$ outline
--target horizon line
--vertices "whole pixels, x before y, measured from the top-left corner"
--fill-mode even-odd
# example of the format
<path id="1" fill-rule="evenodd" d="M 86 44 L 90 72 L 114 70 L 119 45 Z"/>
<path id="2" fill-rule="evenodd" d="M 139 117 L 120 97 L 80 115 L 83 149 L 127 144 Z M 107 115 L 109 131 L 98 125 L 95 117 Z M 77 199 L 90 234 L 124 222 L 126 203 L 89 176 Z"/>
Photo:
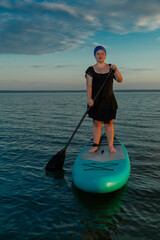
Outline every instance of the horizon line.
<path id="1" fill-rule="evenodd" d="M 45 93 L 49 92 L 47 93 L 52 92 L 56 92 L 54 93 L 59 92 L 86 92 L 86 90 L 0 90 L 0 93 L 22 93 L 20 92 L 27 93 L 31 92 L 34 93 L 42 93 L 47 92 Z M 139 92 L 144 91 L 142 92 L 146 91 L 144 92 L 154 91 L 158 91 L 156 92 L 160 91 L 160 89 L 115 89 L 114 92 Z"/>

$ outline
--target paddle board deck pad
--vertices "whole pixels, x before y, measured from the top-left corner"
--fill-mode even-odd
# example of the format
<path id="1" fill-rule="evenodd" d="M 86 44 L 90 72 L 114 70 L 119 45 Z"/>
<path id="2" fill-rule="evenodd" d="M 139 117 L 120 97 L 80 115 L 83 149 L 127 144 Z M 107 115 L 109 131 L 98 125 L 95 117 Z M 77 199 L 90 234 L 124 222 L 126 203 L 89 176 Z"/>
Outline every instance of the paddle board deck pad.
<path id="1" fill-rule="evenodd" d="M 72 176 L 73 182 L 77 188 L 86 192 L 95 193 L 107 193 L 115 191 L 119 189 L 124 186 L 127 182 L 130 174 L 130 163 L 128 154 L 126 149 L 122 143 L 115 137 L 114 140 L 114 148 L 116 149 L 116 153 L 110 153 L 108 147 L 108 143 L 104 134 L 101 138 L 100 145 L 96 153 L 91 153 L 87 152 L 92 148 L 93 140 L 91 140 L 86 144 L 77 157 L 72 170 Z"/>

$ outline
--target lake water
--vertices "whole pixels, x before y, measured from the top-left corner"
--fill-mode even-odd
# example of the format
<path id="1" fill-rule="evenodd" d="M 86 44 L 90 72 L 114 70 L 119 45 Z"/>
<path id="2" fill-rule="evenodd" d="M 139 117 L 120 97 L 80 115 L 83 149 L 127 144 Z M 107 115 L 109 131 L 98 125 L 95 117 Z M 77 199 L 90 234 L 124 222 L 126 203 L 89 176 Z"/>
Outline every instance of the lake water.
<path id="1" fill-rule="evenodd" d="M 68 240 L 109 240 L 160 240 L 160 215 L 159 211 L 160 201 L 160 185 L 159 181 L 160 171 L 160 91 L 143 91 L 121 92 L 115 92 L 119 107 L 114 125 L 115 129 L 115 134 L 122 142 L 128 151 L 131 163 L 131 174 L 127 185 L 118 191 L 110 194 L 97 195 L 84 193 L 76 189 L 72 182 L 72 168 L 77 155 L 85 144 L 92 136 L 92 120 L 86 117 L 80 128 L 67 149 L 63 173 L 51 174 L 44 171 L 45 165 L 52 156 L 64 147 L 86 109 L 86 92 L 56 92 L 0 93 L 0 208 L 0 240 Z"/>

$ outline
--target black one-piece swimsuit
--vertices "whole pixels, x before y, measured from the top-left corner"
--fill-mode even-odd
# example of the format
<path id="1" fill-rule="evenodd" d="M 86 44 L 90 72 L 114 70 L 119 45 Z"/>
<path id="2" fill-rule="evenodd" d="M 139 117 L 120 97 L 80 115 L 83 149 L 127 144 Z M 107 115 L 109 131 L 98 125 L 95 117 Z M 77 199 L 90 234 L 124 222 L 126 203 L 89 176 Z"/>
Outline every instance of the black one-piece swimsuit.
<path id="1" fill-rule="evenodd" d="M 91 119 L 101 121 L 108 123 L 111 120 L 116 118 L 116 114 L 118 106 L 113 91 L 113 74 L 111 74 L 104 87 L 100 93 L 98 97 L 94 103 L 93 107 L 91 107 L 88 114 Z M 92 84 L 92 98 L 93 100 L 98 91 L 108 76 L 109 72 L 107 73 L 102 74 L 98 73 L 95 72 L 93 67 L 91 66 L 86 70 L 86 74 L 90 75 L 93 79 Z"/>

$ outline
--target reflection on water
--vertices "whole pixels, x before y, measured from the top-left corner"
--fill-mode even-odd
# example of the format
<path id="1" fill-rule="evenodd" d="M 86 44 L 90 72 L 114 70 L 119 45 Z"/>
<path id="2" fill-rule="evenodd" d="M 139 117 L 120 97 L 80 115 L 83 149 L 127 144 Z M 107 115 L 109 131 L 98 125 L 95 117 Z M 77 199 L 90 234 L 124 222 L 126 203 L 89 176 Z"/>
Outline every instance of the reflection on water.
<path id="1" fill-rule="evenodd" d="M 117 222 L 120 224 L 122 221 L 121 215 L 119 214 L 122 209 L 122 205 L 125 198 L 125 196 L 127 189 L 127 185 L 126 185 L 122 188 L 119 190 L 112 193 L 104 194 L 98 194 L 100 195 L 90 193 L 86 193 L 80 190 L 78 190 L 73 184 L 73 189 L 75 198 L 80 210 L 81 216 L 81 224 L 85 225 L 85 229 L 86 233 L 82 235 L 84 240 L 91 239 L 88 237 L 92 234 L 94 237 L 94 239 L 114 239 L 110 236 L 112 235 L 112 237 L 117 235 Z"/>
<path id="2" fill-rule="evenodd" d="M 64 179 L 65 170 L 61 169 L 63 170 L 52 172 L 46 171 L 46 176 L 51 177 L 53 177 L 55 179 Z"/>

